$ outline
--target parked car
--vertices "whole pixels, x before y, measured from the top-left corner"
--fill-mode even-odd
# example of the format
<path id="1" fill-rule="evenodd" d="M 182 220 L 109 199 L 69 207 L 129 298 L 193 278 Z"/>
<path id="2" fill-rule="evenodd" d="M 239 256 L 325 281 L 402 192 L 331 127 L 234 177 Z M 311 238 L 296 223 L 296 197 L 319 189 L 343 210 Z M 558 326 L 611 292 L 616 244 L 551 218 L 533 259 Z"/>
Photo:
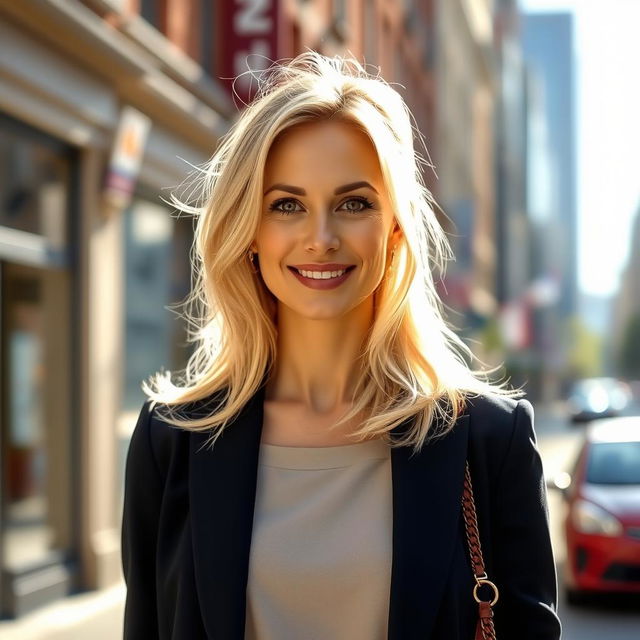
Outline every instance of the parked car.
<path id="1" fill-rule="evenodd" d="M 569 415 L 572 422 L 584 422 L 600 418 L 617 416 L 630 405 L 632 394 L 628 384 L 614 378 L 603 377 L 578 380 L 572 387 L 568 400 Z"/>
<path id="2" fill-rule="evenodd" d="M 586 433 L 567 487 L 562 490 L 568 506 L 564 527 L 567 547 L 567 558 L 564 575 L 566 596 L 569 603 L 577 603 L 589 592 L 640 592 L 640 415 L 601 420 L 590 425 Z"/>

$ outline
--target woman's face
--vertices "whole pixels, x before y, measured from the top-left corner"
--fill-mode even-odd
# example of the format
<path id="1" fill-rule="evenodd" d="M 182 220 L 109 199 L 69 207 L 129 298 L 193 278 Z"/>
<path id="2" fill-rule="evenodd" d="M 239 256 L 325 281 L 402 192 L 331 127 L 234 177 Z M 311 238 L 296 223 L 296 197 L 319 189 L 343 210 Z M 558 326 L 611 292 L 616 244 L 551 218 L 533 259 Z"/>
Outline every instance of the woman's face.
<path id="1" fill-rule="evenodd" d="M 297 125 L 286 131 L 271 147 L 265 169 L 261 222 L 252 248 L 258 252 L 261 274 L 267 287 L 279 302 L 302 316 L 312 319 L 324 319 L 340 317 L 369 300 L 385 275 L 391 251 L 400 234 L 385 187 L 376 151 L 368 137 L 352 124 L 333 120 Z"/>

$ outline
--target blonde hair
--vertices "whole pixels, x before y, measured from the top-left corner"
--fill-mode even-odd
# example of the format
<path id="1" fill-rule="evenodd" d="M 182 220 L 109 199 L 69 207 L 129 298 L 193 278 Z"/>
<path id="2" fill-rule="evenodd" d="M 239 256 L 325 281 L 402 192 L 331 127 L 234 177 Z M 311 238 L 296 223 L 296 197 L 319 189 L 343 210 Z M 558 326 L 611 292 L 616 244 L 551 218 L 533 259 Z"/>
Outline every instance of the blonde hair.
<path id="1" fill-rule="evenodd" d="M 428 437 L 445 434 L 465 407 L 465 395 L 490 393 L 513 396 L 522 394 L 489 381 L 490 370 L 471 371 L 463 356 L 474 359 L 472 352 L 446 323 L 434 283 L 432 268 L 444 273 L 446 261 L 452 257 L 448 241 L 434 214 L 434 202 L 422 179 L 421 167 L 429 163 L 414 150 L 414 134 L 424 143 L 400 94 L 378 75 L 371 75 L 354 59 L 306 52 L 287 62 L 275 64 L 257 75 L 258 93 L 224 137 L 212 158 L 197 172 L 192 191 L 200 195 L 193 205 L 171 195 L 172 205 L 197 218 L 192 256 L 194 278 L 192 292 L 184 304 L 190 342 L 197 345 L 184 370 L 174 383 L 170 372 L 160 371 L 142 386 L 151 399 L 163 404 L 162 419 L 194 432 L 211 429 L 211 445 L 262 385 L 277 356 L 273 298 L 249 260 L 249 248 L 257 232 L 261 214 L 263 168 L 275 137 L 296 124 L 338 117 L 355 125 L 369 136 L 378 154 L 383 177 L 402 235 L 396 248 L 394 264 L 377 289 L 375 318 L 363 348 L 352 408 L 333 428 L 364 414 L 365 418 L 353 436 L 355 440 L 388 435 L 392 429 L 412 417 L 410 428 L 390 445 L 420 448 Z M 183 418 L 174 408 L 204 399 L 218 392 L 218 399 L 208 416 Z M 432 428 L 436 416 L 442 428 Z"/>

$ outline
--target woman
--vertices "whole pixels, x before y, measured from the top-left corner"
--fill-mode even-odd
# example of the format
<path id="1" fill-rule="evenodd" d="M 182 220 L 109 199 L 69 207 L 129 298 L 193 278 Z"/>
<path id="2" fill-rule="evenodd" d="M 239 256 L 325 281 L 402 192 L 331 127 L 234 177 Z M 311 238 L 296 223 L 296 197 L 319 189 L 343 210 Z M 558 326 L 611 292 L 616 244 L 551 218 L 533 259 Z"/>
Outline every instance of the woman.
<path id="1" fill-rule="evenodd" d="M 559 638 L 556 584 L 541 463 L 536 447 L 531 404 L 466 365 L 464 344 L 444 323 L 431 269 L 442 268 L 450 253 L 420 174 L 421 157 L 414 151 L 411 117 L 401 97 L 379 77 L 369 76 L 357 62 L 308 52 L 261 75 L 259 96 L 246 108 L 202 173 L 199 205 L 174 204 L 198 217 L 194 249 L 196 275 L 190 316 L 197 348 L 179 381 L 160 373 L 144 388 L 150 397 L 141 412 L 128 453 L 123 528 L 123 567 L 128 589 L 125 619 L 125 638 L 260 640 L 473 639 L 479 614 L 461 504 L 466 460 L 470 468 L 486 572 L 500 591 L 494 619 L 498 639 Z"/>

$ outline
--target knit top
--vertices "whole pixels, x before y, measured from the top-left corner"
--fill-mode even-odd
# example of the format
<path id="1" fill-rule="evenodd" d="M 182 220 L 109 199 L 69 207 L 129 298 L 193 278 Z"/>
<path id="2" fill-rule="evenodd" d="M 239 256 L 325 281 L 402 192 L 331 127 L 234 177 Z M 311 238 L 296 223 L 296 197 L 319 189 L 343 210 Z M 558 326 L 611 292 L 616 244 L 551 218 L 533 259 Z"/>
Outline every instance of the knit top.
<path id="1" fill-rule="evenodd" d="M 248 578 L 245 640 L 387 640 L 392 550 L 392 494 L 390 448 L 381 438 L 354 444 L 326 447 L 291 447 L 261 443 Z"/>

